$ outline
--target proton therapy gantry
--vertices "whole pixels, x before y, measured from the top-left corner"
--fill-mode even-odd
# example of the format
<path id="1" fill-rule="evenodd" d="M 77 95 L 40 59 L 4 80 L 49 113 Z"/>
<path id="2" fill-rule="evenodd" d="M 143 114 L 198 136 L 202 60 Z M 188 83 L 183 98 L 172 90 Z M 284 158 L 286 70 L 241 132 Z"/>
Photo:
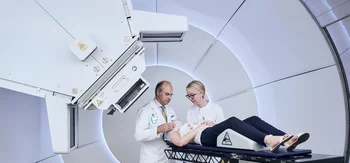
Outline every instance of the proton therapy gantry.
<path id="1" fill-rule="evenodd" d="M 77 109 L 95 110 L 93 109 L 107 110 L 109 115 L 117 111 L 123 113 L 148 89 L 149 83 L 140 75 L 146 70 L 144 42 L 181 42 L 188 29 L 188 22 L 187 17 L 142 11 L 133 10 L 131 2 L 126 0 L 101 0 L 97 1 L 91 0 L 84 1 L 72 0 L 34 0 L 32 1 L 24 1 L 20 4 L 10 1 L 3 7 L 3 11 L 9 13 L 9 17 L 7 17 L 4 35 L 0 38 L 5 46 L 1 54 L 4 62 L 0 66 L 0 85 L 4 88 L 44 98 L 46 102 L 52 146 L 54 153 L 67 153 L 77 147 Z"/>

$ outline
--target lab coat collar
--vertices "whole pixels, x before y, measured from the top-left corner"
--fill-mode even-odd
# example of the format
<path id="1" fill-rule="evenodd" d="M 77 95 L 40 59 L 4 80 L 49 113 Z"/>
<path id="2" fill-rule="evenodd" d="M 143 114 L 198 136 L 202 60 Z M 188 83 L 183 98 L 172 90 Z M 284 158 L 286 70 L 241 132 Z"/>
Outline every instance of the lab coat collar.
<path id="1" fill-rule="evenodd" d="M 154 103 L 156 104 L 157 108 L 161 110 L 161 106 L 163 106 L 158 102 L 156 98 L 154 98 Z M 165 108 L 167 108 L 167 105 L 165 105 Z"/>
<path id="2" fill-rule="evenodd" d="M 200 108 L 199 106 L 195 105 L 198 111 L 199 111 L 203 110 L 211 105 L 211 102 L 208 100 L 207 99 L 208 102 L 204 107 Z"/>

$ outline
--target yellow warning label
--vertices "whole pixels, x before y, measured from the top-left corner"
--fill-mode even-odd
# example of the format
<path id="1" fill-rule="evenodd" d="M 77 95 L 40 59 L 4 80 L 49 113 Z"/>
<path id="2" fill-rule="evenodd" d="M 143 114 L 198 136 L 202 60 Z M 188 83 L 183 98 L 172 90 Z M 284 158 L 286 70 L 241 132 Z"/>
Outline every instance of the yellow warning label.
<path id="1" fill-rule="evenodd" d="M 102 98 L 104 97 L 104 93 L 101 93 L 99 97 Z"/>
<path id="2" fill-rule="evenodd" d="M 100 106 L 103 102 L 104 101 L 98 100 L 97 101 L 98 106 Z"/>
<path id="3" fill-rule="evenodd" d="M 76 46 L 83 52 L 88 48 L 86 44 L 83 43 L 83 41 L 79 41 Z"/>

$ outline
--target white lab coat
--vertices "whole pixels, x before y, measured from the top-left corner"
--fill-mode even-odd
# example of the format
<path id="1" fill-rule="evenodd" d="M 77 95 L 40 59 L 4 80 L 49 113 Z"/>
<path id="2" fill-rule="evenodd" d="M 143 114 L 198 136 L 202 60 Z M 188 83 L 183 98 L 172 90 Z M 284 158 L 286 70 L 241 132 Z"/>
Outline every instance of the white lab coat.
<path id="1" fill-rule="evenodd" d="M 190 108 L 188 109 L 187 116 L 187 122 L 193 124 L 199 124 L 203 122 L 208 120 L 213 122 L 213 123 L 217 124 L 225 120 L 224 114 L 222 108 L 218 105 L 214 103 L 209 102 L 207 105 L 202 108 L 197 107 L 199 106 L 194 105 Z"/>
<path id="2" fill-rule="evenodd" d="M 163 150 L 168 147 L 167 146 L 163 139 L 163 133 L 157 134 L 157 127 L 165 123 L 166 123 L 161 111 L 161 109 L 156 103 L 155 99 L 148 103 L 138 110 L 136 122 L 135 137 L 137 141 L 141 141 L 140 156 L 140 163 L 168 163 L 168 160 Z M 167 105 L 166 107 L 166 111 L 168 122 L 170 122 L 177 119 L 175 112 L 171 107 Z"/>

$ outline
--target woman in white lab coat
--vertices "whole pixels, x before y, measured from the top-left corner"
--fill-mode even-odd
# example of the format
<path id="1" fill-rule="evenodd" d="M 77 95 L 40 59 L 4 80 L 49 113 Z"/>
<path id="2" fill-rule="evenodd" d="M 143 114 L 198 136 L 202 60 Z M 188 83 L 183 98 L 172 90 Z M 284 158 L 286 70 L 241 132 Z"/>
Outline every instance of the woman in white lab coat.
<path id="1" fill-rule="evenodd" d="M 206 99 L 205 98 L 205 94 L 206 92 L 204 84 L 200 81 L 194 80 L 187 85 L 186 90 L 187 94 L 186 96 L 194 105 L 190 108 L 188 110 L 187 115 L 187 119 L 188 123 L 193 124 L 200 124 L 204 122 L 210 124 L 217 124 L 225 120 L 224 114 L 222 108 L 217 104 L 213 103 Z"/>

